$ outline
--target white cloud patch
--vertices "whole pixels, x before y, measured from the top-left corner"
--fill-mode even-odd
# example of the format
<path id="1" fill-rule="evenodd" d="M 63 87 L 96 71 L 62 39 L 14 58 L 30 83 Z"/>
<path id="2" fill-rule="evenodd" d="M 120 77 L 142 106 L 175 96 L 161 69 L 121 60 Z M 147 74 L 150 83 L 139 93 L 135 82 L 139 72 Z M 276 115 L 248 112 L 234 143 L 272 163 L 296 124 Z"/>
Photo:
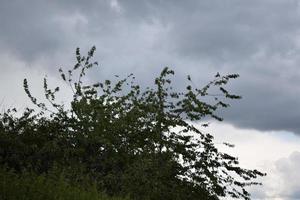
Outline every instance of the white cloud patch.
<path id="1" fill-rule="evenodd" d="M 58 72 L 56 77 L 49 73 L 43 68 L 38 67 L 43 61 L 27 66 L 27 64 L 15 58 L 10 55 L 2 53 L 0 56 L 0 66 L 4 66 L 1 68 L 0 79 L 2 84 L 0 86 L 0 106 L 1 112 L 14 107 L 21 112 L 27 107 L 33 108 L 37 108 L 30 100 L 27 96 L 24 90 L 23 85 L 23 80 L 26 78 L 28 81 L 29 88 L 33 96 L 36 97 L 39 102 L 43 102 L 47 104 L 47 100 L 45 99 L 43 85 L 43 80 L 46 76 L 48 81 L 48 86 L 53 89 L 58 85 L 63 92 L 58 93 L 57 97 L 58 103 L 62 103 L 67 102 L 72 98 L 72 94 L 70 90 L 66 84 L 61 80 Z"/>
<path id="2" fill-rule="evenodd" d="M 253 186 L 250 191 L 254 199 L 260 200 L 262 199 L 275 200 L 273 199 L 282 200 L 296 200 L 300 199 L 300 190 L 299 192 L 300 184 L 300 176 L 298 172 L 300 168 L 300 138 L 292 133 L 268 132 L 262 132 L 254 130 L 240 129 L 236 128 L 231 125 L 224 123 L 224 124 L 212 122 L 209 128 L 203 130 L 209 132 L 214 135 L 217 146 L 220 150 L 225 151 L 239 158 L 241 166 L 248 168 L 255 168 L 267 173 L 267 176 L 260 179 L 264 186 Z M 221 144 L 224 142 L 235 144 L 235 148 L 228 148 Z"/>
<path id="3" fill-rule="evenodd" d="M 122 9 L 118 1 L 119 0 L 111 0 L 110 3 L 111 8 L 117 12 L 120 13 L 122 12 Z"/>

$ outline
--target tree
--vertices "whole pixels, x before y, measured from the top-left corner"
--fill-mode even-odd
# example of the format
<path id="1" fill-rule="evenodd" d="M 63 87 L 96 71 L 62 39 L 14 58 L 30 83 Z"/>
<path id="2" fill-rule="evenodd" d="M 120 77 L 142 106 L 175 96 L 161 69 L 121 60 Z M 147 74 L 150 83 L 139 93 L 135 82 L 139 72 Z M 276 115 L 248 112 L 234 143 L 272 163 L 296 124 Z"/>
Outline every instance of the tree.
<path id="1" fill-rule="evenodd" d="M 73 92 L 73 99 L 70 103 L 70 108 L 66 108 L 65 104 L 58 104 L 55 100 L 56 93 L 60 91 L 59 86 L 51 90 L 45 77 L 44 86 L 45 97 L 51 107 L 38 101 L 30 92 L 27 80 L 24 78 L 24 88 L 30 100 L 41 110 L 27 109 L 21 117 L 15 117 L 13 109 L 1 115 L 0 132 L 0 163 L 18 171 L 27 170 L 32 170 L 38 173 L 46 173 L 54 167 L 58 166 L 69 171 L 69 180 L 84 184 L 80 177 L 87 176 L 98 184 L 99 190 L 103 190 L 110 195 L 128 196 L 132 199 L 218 199 L 222 197 L 228 197 L 250 199 L 250 194 L 246 191 L 246 186 L 258 184 L 254 179 L 265 174 L 256 170 L 252 170 L 241 168 L 237 158 L 219 151 L 214 144 L 212 135 L 203 132 L 194 125 L 204 118 L 210 117 L 220 121 L 223 119 L 216 114 L 217 109 L 229 107 L 225 99 L 238 99 L 242 97 L 230 93 L 224 86 L 232 79 L 238 78 L 237 73 L 224 76 L 217 74 L 214 79 L 202 88 L 196 88 L 189 84 L 184 92 L 178 92 L 173 89 L 170 77 L 175 72 L 165 67 L 155 81 L 155 87 L 143 89 L 134 82 L 135 77 L 131 74 L 125 78 L 114 81 L 108 80 L 91 84 L 86 84 L 83 79 L 87 71 L 99 63 L 91 61 L 96 48 L 93 46 L 86 57 L 81 55 L 78 47 L 76 51 L 77 62 L 72 69 L 66 73 L 59 68 L 60 76 L 70 87 Z M 221 93 L 213 95 L 209 93 L 211 88 L 217 89 Z M 213 97 L 213 101 L 204 101 L 205 97 Z M 193 83 L 189 75 L 188 82 Z M 223 143 L 229 147 L 234 145 Z"/>

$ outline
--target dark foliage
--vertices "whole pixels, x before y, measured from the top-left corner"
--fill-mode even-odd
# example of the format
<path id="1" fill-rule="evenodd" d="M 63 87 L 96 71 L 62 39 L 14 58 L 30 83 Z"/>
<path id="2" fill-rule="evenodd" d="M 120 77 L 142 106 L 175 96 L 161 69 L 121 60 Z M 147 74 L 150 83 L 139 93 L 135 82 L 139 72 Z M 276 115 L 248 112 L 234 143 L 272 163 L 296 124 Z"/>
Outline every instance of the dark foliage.
<path id="1" fill-rule="evenodd" d="M 113 198 L 98 192 L 97 188 L 93 185 L 91 185 L 87 188 L 80 186 L 73 185 L 67 182 L 62 172 L 55 171 L 51 171 L 47 174 L 42 174 L 38 175 L 32 172 L 24 172 L 21 174 L 19 174 L 1 167 L 0 170 L 0 199 L 3 200 L 59 200 L 57 199 L 66 200 L 127 200 L 124 198 Z"/>
<path id="2" fill-rule="evenodd" d="M 193 122 L 197 122 L 206 117 L 222 120 L 216 113 L 218 109 L 230 106 L 224 101 L 228 99 L 239 99 L 240 97 L 229 92 L 224 87 L 230 80 L 239 77 L 235 74 L 223 76 L 216 74 L 215 79 L 202 88 L 194 88 L 190 76 L 187 77 L 190 83 L 183 92 L 174 91 L 171 86 L 170 76 L 175 73 L 166 67 L 155 81 L 155 87 L 142 90 L 139 85 L 135 84 L 133 75 L 117 81 L 106 80 L 98 83 L 85 85 L 83 78 L 88 70 L 98 64 L 91 61 L 95 50 L 94 46 L 88 53 L 87 58 L 81 55 L 79 49 L 76 50 L 77 63 L 66 74 L 61 68 L 59 71 L 62 78 L 70 87 L 73 92 L 73 99 L 70 103 L 69 108 L 56 102 L 54 98 L 60 87 L 49 89 L 46 77 L 44 81 L 45 96 L 49 106 L 44 103 L 40 103 L 30 92 L 27 80 L 24 80 L 24 89 L 30 99 L 39 108 L 39 112 L 28 108 L 21 117 L 16 117 L 14 108 L 1 115 L 0 124 L 0 164 L 20 172 L 27 170 L 33 171 L 39 174 L 48 173 L 55 165 L 70 171 L 68 180 L 84 185 L 83 176 L 87 176 L 97 183 L 98 189 L 104 191 L 110 195 L 130 196 L 131 199 L 162 199 L 166 200 L 187 199 L 219 199 L 219 197 L 229 197 L 250 199 L 250 195 L 245 188 L 250 185 L 260 184 L 252 180 L 264 174 L 256 170 L 250 170 L 239 167 L 238 159 L 220 151 L 215 147 L 212 135 L 204 133 L 194 126 Z M 211 88 L 218 90 L 218 94 L 209 94 Z M 207 96 L 214 100 L 207 100 Z M 233 146 L 224 142 L 229 147 Z"/>

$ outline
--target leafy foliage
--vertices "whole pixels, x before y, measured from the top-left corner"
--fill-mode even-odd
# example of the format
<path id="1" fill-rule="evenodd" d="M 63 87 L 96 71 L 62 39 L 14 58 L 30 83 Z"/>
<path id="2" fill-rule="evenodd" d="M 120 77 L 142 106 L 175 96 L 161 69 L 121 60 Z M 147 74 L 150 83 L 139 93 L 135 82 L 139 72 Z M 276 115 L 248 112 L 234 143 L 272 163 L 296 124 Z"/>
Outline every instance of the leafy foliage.
<path id="1" fill-rule="evenodd" d="M 212 135 L 203 132 L 193 123 L 209 117 L 220 121 L 223 119 L 216 114 L 217 109 L 229 107 L 225 99 L 239 99 L 240 96 L 232 94 L 224 88 L 230 80 L 237 78 L 237 74 L 222 76 L 218 73 L 214 79 L 202 88 L 193 87 L 191 76 L 187 78 L 190 83 L 183 92 L 177 92 L 172 89 L 170 76 L 175 72 L 165 67 L 155 81 L 155 87 L 143 89 L 134 82 L 135 77 L 131 74 L 126 78 L 115 81 L 108 80 L 92 84 L 85 84 L 83 78 L 88 70 L 99 63 L 91 61 L 96 48 L 94 46 L 85 58 L 77 47 L 76 54 L 77 63 L 66 74 L 61 68 L 59 71 L 62 78 L 70 87 L 73 92 L 73 97 L 68 110 L 65 105 L 56 103 L 55 96 L 60 87 L 49 89 L 46 77 L 44 81 L 44 87 L 45 97 L 51 107 L 37 100 L 31 93 L 26 78 L 24 82 L 24 89 L 30 99 L 41 110 L 37 112 L 33 109 L 27 109 L 21 117 L 15 117 L 14 110 L 9 110 L 1 116 L 0 131 L 0 163 L 20 172 L 30 169 L 39 174 L 50 172 L 54 165 L 72 170 L 69 180 L 83 184 L 80 177 L 87 176 L 97 183 L 99 189 L 110 195 L 130 196 L 131 199 L 218 199 L 222 197 L 228 197 L 250 199 L 250 195 L 244 187 L 257 184 L 254 179 L 265 174 L 258 171 L 241 168 L 237 158 L 221 152 L 215 147 Z M 210 94 L 210 89 L 219 90 L 217 94 Z M 214 100 L 206 100 L 209 96 Z M 229 147 L 234 145 L 223 143 Z"/>
<path id="2" fill-rule="evenodd" d="M 40 175 L 30 172 L 24 172 L 20 175 L 6 169 L 0 167 L 0 199 L 5 200 L 55 200 L 59 199 L 68 200 L 126 200 L 119 198 L 111 198 L 105 195 L 98 192 L 96 186 L 92 185 L 88 188 L 79 187 L 68 183 L 65 179 L 64 174 L 51 171 L 49 174 L 45 175 L 44 174 Z"/>

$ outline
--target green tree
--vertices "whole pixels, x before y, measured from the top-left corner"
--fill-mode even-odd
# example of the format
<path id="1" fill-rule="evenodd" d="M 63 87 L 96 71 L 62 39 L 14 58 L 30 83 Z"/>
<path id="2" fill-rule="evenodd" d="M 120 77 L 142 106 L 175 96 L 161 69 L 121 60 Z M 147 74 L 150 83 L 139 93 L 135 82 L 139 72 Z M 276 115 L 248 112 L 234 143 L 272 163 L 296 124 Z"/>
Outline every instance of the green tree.
<path id="1" fill-rule="evenodd" d="M 218 199 L 222 197 L 228 197 L 250 199 L 250 194 L 246 191 L 247 186 L 258 184 L 254 179 L 265 174 L 258 171 L 241 168 L 237 158 L 219 151 L 214 144 L 212 135 L 203 132 L 194 125 L 204 118 L 213 118 L 220 121 L 223 119 L 215 113 L 220 108 L 225 108 L 229 106 L 225 99 L 239 99 L 240 96 L 232 94 L 223 87 L 232 79 L 238 78 L 237 73 L 224 76 L 217 74 L 214 79 L 202 88 L 195 88 L 189 75 L 187 79 L 190 83 L 185 90 L 179 92 L 173 89 L 170 77 L 175 72 L 165 67 L 155 81 L 154 88 L 148 87 L 144 89 L 134 82 L 135 77 L 131 74 L 124 79 L 108 80 L 91 84 L 86 84 L 83 79 L 89 69 L 99 63 L 91 61 L 96 48 L 93 46 L 86 57 L 81 55 L 79 48 L 75 51 L 77 62 L 72 69 L 66 73 L 59 68 L 60 76 L 70 87 L 73 92 L 73 98 L 68 109 L 65 104 L 58 104 L 55 100 L 56 93 L 60 91 L 59 87 L 50 90 L 46 77 L 44 81 L 45 98 L 49 102 L 50 107 L 38 101 L 31 93 L 26 78 L 24 82 L 24 89 L 28 96 L 40 111 L 38 112 L 33 109 L 27 109 L 21 117 L 15 117 L 13 109 L 1 115 L 0 132 L 0 163 L 21 172 L 25 170 L 32 170 L 38 173 L 48 173 L 55 165 L 69 170 L 69 181 L 85 184 L 81 177 L 87 176 L 97 183 L 98 188 L 110 195 L 128 196 L 132 199 L 171 199 Z M 220 94 L 209 94 L 212 88 Z M 212 97 L 213 101 L 208 101 L 206 97 Z M 223 143 L 229 147 L 234 145 Z"/>

